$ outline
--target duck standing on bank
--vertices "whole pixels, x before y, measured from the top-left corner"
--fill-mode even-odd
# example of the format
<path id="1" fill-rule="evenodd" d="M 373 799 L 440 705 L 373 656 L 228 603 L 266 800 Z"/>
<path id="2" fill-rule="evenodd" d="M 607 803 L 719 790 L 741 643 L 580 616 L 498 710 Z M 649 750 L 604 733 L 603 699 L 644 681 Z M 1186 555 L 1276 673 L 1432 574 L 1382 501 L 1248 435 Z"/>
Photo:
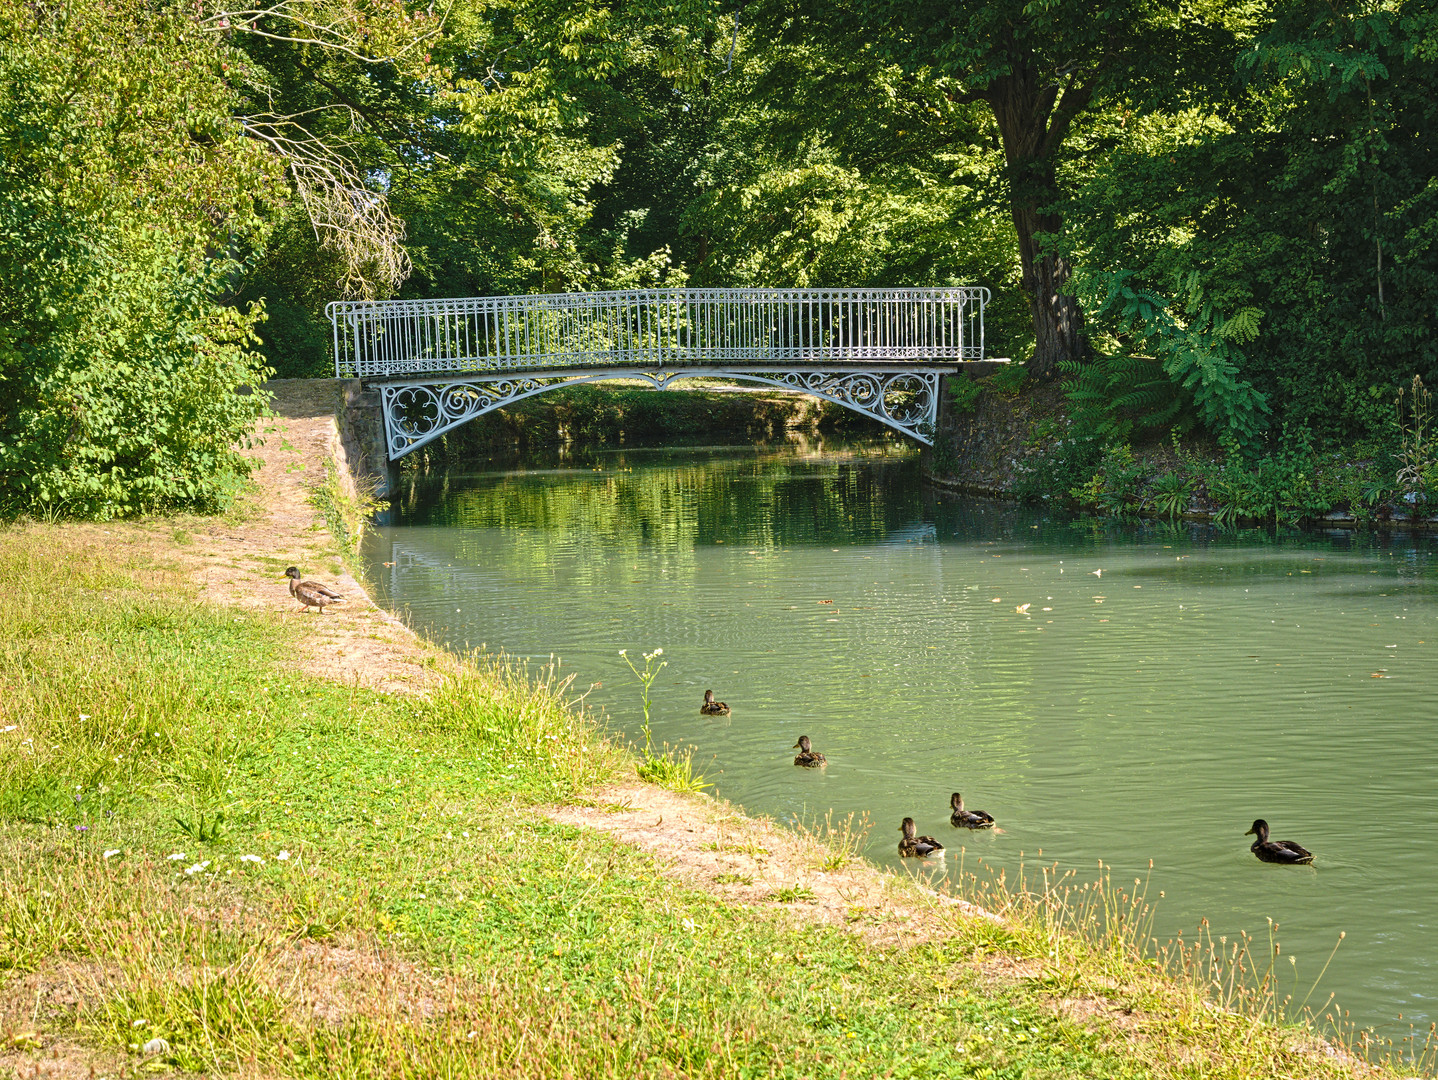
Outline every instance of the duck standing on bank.
<path id="1" fill-rule="evenodd" d="M 951 822 L 954 827 L 977 829 L 992 828 L 995 824 L 994 818 L 986 812 L 971 810 L 967 810 L 964 806 L 962 795 L 956 792 L 951 797 L 951 805 L 952 811 Z"/>
<path id="2" fill-rule="evenodd" d="M 726 703 L 716 700 L 713 690 L 705 690 L 704 702 L 701 706 L 700 711 L 701 715 L 712 716 L 730 716 L 730 708 Z"/>
<path id="3" fill-rule="evenodd" d="M 821 767 L 827 764 L 824 754 L 813 751 L 809 735 L 802 735 L 793 747 L 801 751 L 794 759 L 794 765 L 805 767 Z"/>
<path id="4" fill-rule="evenodd" d="M 289 581 L 289 590 L 292 596 L 302 604 L 301 611 L 309 607 L 316 607 L 322 615 L 326 605 L 332 603 L 343 603 L 347 602 L 343 595 L 313 581 L 302 581 L 300 572 L 297 567 L 291 566 L 284 572 Z"/>
<path id="5" fill-rule="evenodd" d="M 1269 826 L 1265 820 L 1257 819 L 1245 835 L 1255 835 L 1256 839 L 1250 848 L 1257 858 L 1266 862 L 1288 864 L 1311 864 L 1314 857 L 1312 853 L 1295 842 L 1289 841 L 1275 841 L 1269 839 Z"/>
<path id="6" fill-rule="evenodd" d="M 905 817 L 901 824 L 902 837 L 898 847 L 899 855 L 905 857 L 927 857 L 944 851 L 943 845 L 931 836 L 915 836 L 916 826 L 912 817 Z"/>

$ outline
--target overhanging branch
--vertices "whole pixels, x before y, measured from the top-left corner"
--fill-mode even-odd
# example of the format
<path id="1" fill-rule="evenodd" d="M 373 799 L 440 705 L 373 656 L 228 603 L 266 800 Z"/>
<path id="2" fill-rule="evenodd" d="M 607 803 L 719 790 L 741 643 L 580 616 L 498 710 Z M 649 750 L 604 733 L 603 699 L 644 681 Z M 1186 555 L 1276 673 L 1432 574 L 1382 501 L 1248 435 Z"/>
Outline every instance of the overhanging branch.
<path id="1" fill-rule="evenodd" d="M 316 112 L 342 109 L 357 124 L 358 116 L 345 105 L 293 114 L 257 114 L 240 118 L 247 135 L 260 140 L 283 159 L 298 198 L 308 216 L 317 239 L 340 256 L 344 272 L 338 286 L 346 296 L 359 297 L 394 291 L 410 272 L 411 262 L 403 246 L 405 224 L 391 213 L 384 195 L 368 185 L 359 169 L 344 153 L 349 144 L 339 138 L 319 138 L 300 123 L 299 118 Z"/>

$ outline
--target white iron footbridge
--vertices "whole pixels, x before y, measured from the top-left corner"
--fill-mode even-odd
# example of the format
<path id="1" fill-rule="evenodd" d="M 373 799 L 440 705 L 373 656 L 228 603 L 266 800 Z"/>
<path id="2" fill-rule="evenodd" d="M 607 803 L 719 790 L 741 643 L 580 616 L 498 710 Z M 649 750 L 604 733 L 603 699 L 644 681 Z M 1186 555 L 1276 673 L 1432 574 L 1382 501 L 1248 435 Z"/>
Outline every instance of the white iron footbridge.
<path id="1" fill-rule="evenodd" d="M 449 299 L 333 302 L 326 308 L 334 328 L 336 375 L 358 379 L 380 390 L 388 456 L 392 461 L 467 421 L 514 402 L 559 387 L 611 379 L 642 380 L 661 390 L 681 380 L 723 379 L 801 391 L 860 412 L 930 446 L 938 415 L 940 377 L 984 356 L 984 309 L 990 293 L 985 287 L 846 290 L 726 289 L 666 289 Z"/>

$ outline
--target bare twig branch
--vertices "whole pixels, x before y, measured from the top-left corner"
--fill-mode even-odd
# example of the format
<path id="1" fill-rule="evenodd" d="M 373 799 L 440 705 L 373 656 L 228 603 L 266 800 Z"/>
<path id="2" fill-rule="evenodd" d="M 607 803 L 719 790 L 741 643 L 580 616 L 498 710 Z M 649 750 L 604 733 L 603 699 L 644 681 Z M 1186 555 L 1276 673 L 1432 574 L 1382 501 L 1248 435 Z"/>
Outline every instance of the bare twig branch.
<path id="1" fill-rule="evenodd" d="M 394 291 L 410 272 L 411 262 L 403 246 L 405 224 L 391 213 L 384 194 L 365 182 L 365 177 L 345 153 L 351 145 L 341 137 L 319 137 L 300 124 L 298 119 L 326 109 L 312 109 L 296 114 L 257 114 L 241 118 L 246 134 L 265 143 L 284 160 L 299 201 L 305 209 L 318 240 L 340 256 L 345 275 L 337 284 L 346 297 L 359 297 Z M 331 106 L 328 111 L 341 110 L 350 117 L 352 131 L 359 128 L 360 116 L 347 106 Z"/>
<path id="2" fill-rule="evenodd" d="M 399 49 L 375 56 L 369 47 L 368 34 L 362 30 L 358 12 L 341 7 L 337 10 L 319 0 L 276 0 L 272 3 L 229 9 L 199 10 L 196 21 L 201 28 L 210 32 L 243 33 L 267 39 L 334 50 L 367 64 L 392 63 L 417 52 L 440 33 L 453 5 L 451 0 L 437 19 L 432 19 L 432 9 L 421 21 L 432 24 L 423 32 L 408 37 Z M 293 32 L 269 28 L 276 22 L 293 25 Z"/>
<path id="3" fill-rule="evenodd" d="M 339 255 L 344 270 L 337 287 L 347 296 L 371 296 L 396 290 L 412 266 L 403 246 L 405 224 L 391 213 L 379 172 L 356 163 L 366 159 L 343 134 L 316 134 L 311 121 L 316 114 L 342 112 L 352 133 L 365 127 L 361 114 L 351 103 L 334 103 L 294 113 L 256 113 L 240 117 L 246 134 L 264 144 L 281 159 L 320 244 Z M 426 45 L 440 34 L 454 2 L 446 0 L 442 13 L 414 14 L 397 5 L 364 7 L 352 0 L 234 0 L 236 7 L 221 6 L 231 0 L 194 0 L 194 20 L 201 30 L 228 38 L 239 34 L 306 47 L 364 65 L 407 62 L 418 67 L 427 62 Z M 261 97 L 273 97 L 271 90 L 258 84 L 258 67 L 242 64 L 233 77 L 248 80 Z"/>

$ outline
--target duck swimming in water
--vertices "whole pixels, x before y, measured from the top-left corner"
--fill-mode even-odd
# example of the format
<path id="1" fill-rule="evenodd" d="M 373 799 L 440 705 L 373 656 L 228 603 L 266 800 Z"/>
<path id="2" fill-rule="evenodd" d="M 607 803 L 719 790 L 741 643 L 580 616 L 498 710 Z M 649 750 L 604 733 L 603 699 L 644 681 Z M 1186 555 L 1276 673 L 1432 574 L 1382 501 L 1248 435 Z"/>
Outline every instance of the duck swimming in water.
<path id="1" fill-rule="evenodd" d="M 700 709 L 701 715 L 718 716 L 730 716 L 730 708 L 726 703 L 716 700 L 712 690 L 705 690 L 704 702 Z"/>
<path id="2" fill-rule="evenodd" d="M 952 811 L 951 822 L 953 826 L 972 829 L 992 828 L 995 824 L 994 818 L 986 812 L 969 810 L 965 809 L 962 795 L 956 792 L 951 797 L 951 803 Z"/>
<path id="3" fill-rule="evenodd" d="M 827 763 L 824 754 L 812 751 L 810 736 L 802 735 L 793 747 L 802 751 L 794 759 L 795 766 L 812 767 L 821 767 Z"/>
<path id="4" fill-rule="evenodd" d="M 1295 842 L 1289 841 L 1275 841 L 1269 839 L 1269 826 L 1265 820 L 1257 819 L 1245 835 L 1255 835 L 1256 839 L 1250 849 L 1260 860 L 1273 863 L 1294 864 L 1311 864 L 1314 857 L 1312 853 Z"/>
<path id="5" fill-rule="evenodd" d="M 309 607 L 316 607 L 322 615 L 326 604 L 347 602 L 344 596 L 318 583 L 311 581 L 302 581 L 300 572 L 297 567 L 291 566 L 284 572 L 289 581 L 289 592 L 302 604 L 301 611 Z"/>
<path id="6" fill-rule="evenodd" d="M 943 852 L 943 845 L 931 836 L 915 836 L 916 826 L 912 817 L 904 817 L 901 826 L 902 837 L 898 847 L 899 854 L 904 857 L 925 857 Z"/>

